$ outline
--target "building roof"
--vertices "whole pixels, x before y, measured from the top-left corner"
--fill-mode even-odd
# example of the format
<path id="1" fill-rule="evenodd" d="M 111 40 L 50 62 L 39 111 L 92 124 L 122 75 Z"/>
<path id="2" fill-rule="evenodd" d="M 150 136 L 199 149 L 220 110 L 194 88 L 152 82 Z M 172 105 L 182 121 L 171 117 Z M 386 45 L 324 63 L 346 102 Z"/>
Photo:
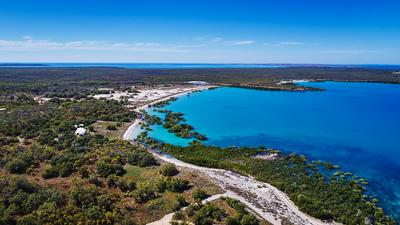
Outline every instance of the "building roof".
<path id="1" fill-rule="evenodd" d="M 85 134 L 86 133 L 86 129 L 81 127 L 77 128 L 77 130 L 75 132 L 76 135 L 80 135 L 81 136 Z"/>
<path id="2" fill-rule="evenodd" d="M 204 81 L 189 81 L 185 83 L 188 83 L 186 84 L 199 85 L 207 85 L 208 83 Z"/>

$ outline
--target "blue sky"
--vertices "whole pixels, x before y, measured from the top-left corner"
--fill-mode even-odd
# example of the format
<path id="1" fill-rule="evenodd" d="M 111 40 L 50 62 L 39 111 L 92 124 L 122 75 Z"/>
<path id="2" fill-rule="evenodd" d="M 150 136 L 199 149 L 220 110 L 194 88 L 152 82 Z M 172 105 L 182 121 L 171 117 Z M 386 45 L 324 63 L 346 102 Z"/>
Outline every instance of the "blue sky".
<path id="1" fill-rule="evenodd" d="M 400 1 L 390 0 L 282 0 L 278 1 L 260 0 L 235 1 L 213 0 L 192 1 L 144 0 L 139 1 L 105 0 L 15 0 L 11 1 L 0 1 L 0 62 L 161 62 L 204 63 L 283 63 L 400 64 Z"/>

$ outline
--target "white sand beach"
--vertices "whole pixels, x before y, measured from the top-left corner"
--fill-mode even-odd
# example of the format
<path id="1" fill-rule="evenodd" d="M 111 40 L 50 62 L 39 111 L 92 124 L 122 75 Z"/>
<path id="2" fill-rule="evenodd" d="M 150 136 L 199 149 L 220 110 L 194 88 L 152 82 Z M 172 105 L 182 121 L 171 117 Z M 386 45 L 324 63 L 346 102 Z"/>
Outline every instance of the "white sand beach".
<path id="1" fill-rule="evenodd" d="M 184 88 L 178 87 L 180 88 L 170 88 L 169 91 L 159 92 L 157 91 L 159 98 L 157 98 L 151 101 L 147 101 L 147 103 L 143 105 L 139 106 L 134 109 L 136 112 L 140 112 L 142 110 L 146 110 L 150 104 L 154 104 L 163 101 L 168 100 L 169 98 L 182 96 L 183 95 L 188 94 L 195 91 L 207 90 L 207 89 L 216 87 L 217 86 L 205 85 L 203 86 L 187 86 Z M 141 121 L 140 119 L 136 119 L 127 129 L 124 133 L 123 135 L 123 139 L 126 140 L 134 140 L 140 132 L 140 126 L 139 126 Z M 153 93 L 153 91 L 149 90 L 145 90 L 142 92 L 149 93 Z M 140 103 L 136 101 L 135 103 Z M 159 93 L 163 93 L 162 95 Z"/>
<path id="2" fill-rule="evenodd" d="M 281 82 L 280 80 L 277 84 L 279 85 L 286 84 L 296 83 L 305 82 L 310 82 L 310 80 L 283 80 Z"/>
<path id="3" fill-rule="evenodd" d="M 179 96 L 181 94 L 189 93 L 194 91 L 207 89 L 215 86 L 207 85 L 178 85 L 173 87 L 169 86 L 160 86 L 152 88 L 134 88 L 134 90 L 138 92 L 134 93 L 125 91 L 120 91 L 114 90 L 114 92 L 109 94 L 98 94 L 91 96 L 97 99 L 103 98 L 108 99 L 119 100 L 126 99 L 132 107 L 137 107 L 142 105 L 146 106 L 150 103 L 154 103 L 159 101 L 166 100 L 167 98 Z"/>

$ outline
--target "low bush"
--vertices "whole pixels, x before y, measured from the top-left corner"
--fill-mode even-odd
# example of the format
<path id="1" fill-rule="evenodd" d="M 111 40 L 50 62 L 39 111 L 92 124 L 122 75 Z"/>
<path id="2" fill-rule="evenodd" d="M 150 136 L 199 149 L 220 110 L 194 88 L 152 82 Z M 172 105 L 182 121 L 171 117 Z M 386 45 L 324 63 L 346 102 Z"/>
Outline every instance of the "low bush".
<path id="1" fill-rule="evenodd" d="M 198 189 L 194 189 L 196 190 L 193 190 L 192 194 L 192 198 L 196 201 L 201 201 L 209 197 L 209 196 L 204 190 Z"/>
<path id="2" fill-rule="evenodd" d="M 48 179 L 58 177 L 59 175 L 59 173 L 57 169 L 52 166 L 51 166 L 49 167 L 48 167 L 43 171 L 42 176 L 44 179 Z"/>
<path id="3" fill-rule="evenodd" d="M 166 164 L 162 165 L 159 171 L 161 175 L 166 176 L 174 176 L 178 174 L 179 172 L 175 166 L 174 164 Z"/>

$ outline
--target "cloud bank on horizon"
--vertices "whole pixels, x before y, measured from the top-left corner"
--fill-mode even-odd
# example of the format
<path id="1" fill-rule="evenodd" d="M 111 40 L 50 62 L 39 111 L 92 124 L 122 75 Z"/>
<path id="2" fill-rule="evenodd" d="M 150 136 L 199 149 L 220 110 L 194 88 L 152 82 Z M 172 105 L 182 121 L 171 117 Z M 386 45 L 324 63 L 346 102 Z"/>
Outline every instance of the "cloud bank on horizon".
<path id="1" fill-rule="evenodd" d="M 153 1 L 149 2 L 117 0 L 112 2 L 106 0 L 92 1 L 65 0 L 59 1 L 42 0 L 40 4 L 32 0 L 17 0 L 0 3 L 0 62 L 146 62 L 217 63 L 350 63 L 400 64 L 398 54 L 400 47 L 400 3 L 392 0 L 375 1 L 371 0 L 355 0 L 350 2 L 343 0 L 328 2 L 304 0 L 294 2 L 289 0 L 277 1 L 262 0 L 236 1 L 208 1 L 189 2 L 180 0 L 170 1 Z"/>

